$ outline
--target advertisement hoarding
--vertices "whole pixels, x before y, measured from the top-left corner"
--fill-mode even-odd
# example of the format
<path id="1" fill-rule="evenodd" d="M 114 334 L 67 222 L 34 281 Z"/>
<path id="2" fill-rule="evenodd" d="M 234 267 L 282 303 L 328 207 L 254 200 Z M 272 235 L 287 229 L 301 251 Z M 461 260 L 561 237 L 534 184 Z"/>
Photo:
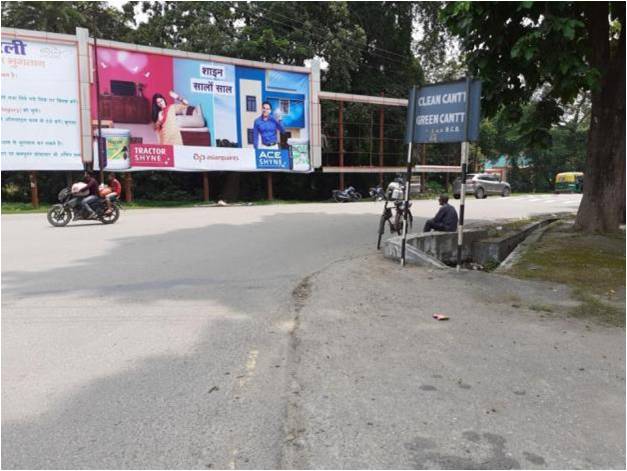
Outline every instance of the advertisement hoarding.
<path id="1" fill-rule="evenodd" d="M 2 136 L 1 163 L 2 170 L 81 170 L 83 166 L 81 158 L 80 122 L 80 107 L 78 97 L 78 70 L 77 47 L 73 45 L 3 37 L 1 53 L 2 63 L 1 132 Z"/>
<path id="2" fill-rule="evenodd" d="M 107 170 L 240 171 L 285 171 L 308 172 L 312 170 L 309 148 L 309 74 L 287 71 L 242 66 L 218 62 L 183 58 L 98 46 L 97 56 L 100 85 L 99 109 L 103 135 L 107 140 Z M 91 87 L 91 110 L 93 121 L 97 118 L 95 85 Z"/>

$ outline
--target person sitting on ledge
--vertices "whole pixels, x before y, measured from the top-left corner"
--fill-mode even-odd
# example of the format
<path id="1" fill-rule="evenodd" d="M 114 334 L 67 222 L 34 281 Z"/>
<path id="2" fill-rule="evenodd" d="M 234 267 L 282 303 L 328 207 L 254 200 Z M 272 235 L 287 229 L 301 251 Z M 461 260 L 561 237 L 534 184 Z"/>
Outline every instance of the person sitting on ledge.
<path id="1" fill-rule="evenodd" d="M 457 213 L 454 207 L 448 204 L 449 197 L 445 194 L 441 194 L 438 201 L 441 207 L 434 218 L 427 220 L 424 227 L 423 232 L 429 232 L 433 230 L 445 232 L 453 232 L 457 230 L 458 218 Z"/>

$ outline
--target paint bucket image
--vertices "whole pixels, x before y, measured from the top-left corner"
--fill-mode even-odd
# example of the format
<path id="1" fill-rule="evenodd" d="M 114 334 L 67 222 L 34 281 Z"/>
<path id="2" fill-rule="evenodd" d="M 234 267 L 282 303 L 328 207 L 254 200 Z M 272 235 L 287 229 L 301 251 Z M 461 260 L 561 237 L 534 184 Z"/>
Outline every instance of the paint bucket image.
<path id="1" fill-rule="evenodd" d="M 291 152 L 291 156 L 293 160 L 293 170 L 300 171 L 306 171 L 310 170 L 309 153 L 309 144 L 308 140 L 292 138 L 289 138 L 287 142 L 290 146 Z"/>
<path id="2" fill-rule="evenodd" d="M 116 128 L 102 128 L 101 133 L 106 149 L 107 163 L 106 170 L 122 170 L 130 168 L 130 132 L 128 129 Z M 97 155 L 97 145 L 95 139 L 94 144 L 94 155 Z"/>

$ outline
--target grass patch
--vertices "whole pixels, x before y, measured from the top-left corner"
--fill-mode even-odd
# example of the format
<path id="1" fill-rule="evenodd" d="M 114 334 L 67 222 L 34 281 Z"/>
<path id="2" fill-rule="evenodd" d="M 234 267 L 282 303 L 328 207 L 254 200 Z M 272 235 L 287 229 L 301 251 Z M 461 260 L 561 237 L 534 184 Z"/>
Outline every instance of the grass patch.
<path id="1" fill-rule="evenodd" d="M 509 275 L 524 279 L 548 281 L 565 284 L 573 287 L 575 296 L 582 304 L 570 312 L 574 316 L 596 318 L 606 324 L 625 326 L 625 311 L 612 303 L 606 303 L 601 298 L 606 297 L 609 301 L 615 293 L 623 291 L 625 286 L 625 232 L 607 234 L 587 234 L 575 232 L 571 225 L 562 223 L 551 228 L 532 246 L 510 270 Z"/>
<path id="2" fill-rule="evenodd" d="M 149 200 L 137 199 L 130 203 L 122 202 L 123 209 L 141 209 L 164 208 L 187 208 L 202 205 L 208 205 L 217 204 L 216 200 L 207 202 L 195 200 Z M 31 203 L 11 202 L 2 202 L 1 207 L 2 214 L 46 213 L 51 205 L 47 203 L 43 203 L 36 210 Z M 323 201 L 287 200 L 275 199 L 273 200 L 259 200 L 251 202 L 246 202 L 242 201 L 228 204 L 236 205 L 249 204 L 255 206 L 300 204 L 313 203 L 336 203 L 329 200 Z"/>
<path id="3" fill-rule="evenodd" d="M 277 199 L 269 200 L 256 200 L 251 202 L 253 206 L 266 205 L 277 205 L 302 204 L 325 203 L 335 203 L 335 201 L 331 200 L 314 201 L 302 200 L 285 200 Z M 363 201 L 370 201 L 370 199 L 366 199 Z"/>
<path id="4" fill-rule="evenodd" d="M 33 213 L 46 213 L 51 205 L 49 204 L 42 204 L 37 208 L 33 208 L 32 203 L 8 202 L 2 202 L 1 206 L 1 210 L 2 214 L 10 214 Z"/>
<path id="5" fill-rule="evenodd" d="M 593 318 L 603 323 L 614 326 L 625 327 L 625 310 L 616 306 L 604 302 L 598 298 L 582 290 L 576 290 L 575 295 L 582 303 L 578 306 L 571 309 L 569 313 L 574 317 L 583 318 Z"/>
<path id="6" fill-rule="evenodd" d="M 497 260 L 491 259 L 484 263 L 484 271 L 490 272 L 495 270 L 501 264 Z"/>
<path id="7" fill-rule="evenodd" d="M 581 234 L 573 231 L 561 224 L 555 228 L 549 229 L 537 243 L 526 252 L 512 269 L 510 274 L 521 278 L 547 280 L 572 285 L 583 290 L 601 295 L 607 293 L 611 289 L 616 290 L 624 286 L 625 276 L 625 233 L 607 235 L 589 234 Z"/>
<path id="8" fill-rule="evenodd" d="M 144 200 L 140 199 L 138 200 L 133 200 L 133 202 L 129 203 L 122 201 L 122 207 L 125 209 L 140 209 L 163 208 L 194 207 L 192 206 L 204 203 L 201 201 L 177 200 Z"/>

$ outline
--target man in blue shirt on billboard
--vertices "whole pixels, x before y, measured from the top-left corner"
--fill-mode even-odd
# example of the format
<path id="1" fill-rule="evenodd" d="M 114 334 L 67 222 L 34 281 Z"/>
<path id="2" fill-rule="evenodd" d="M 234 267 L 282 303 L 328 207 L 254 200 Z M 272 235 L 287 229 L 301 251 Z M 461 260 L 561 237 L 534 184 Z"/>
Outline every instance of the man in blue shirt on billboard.
<path id="1" fill-rule="evenodd" d="M 262 115 L 254 121 L 253 132 L 253 144 L 256 149 L 259 148 L 278 149 L 279 136 L 277 136 L 277 131 L 283 133 L 286 131 L 281 123 L 271 115 L 272 109 L 270 102 L 264 101 L 262 104 Z M 259 144 L 259 137 L 261 137 L 261 147 Z"/>

